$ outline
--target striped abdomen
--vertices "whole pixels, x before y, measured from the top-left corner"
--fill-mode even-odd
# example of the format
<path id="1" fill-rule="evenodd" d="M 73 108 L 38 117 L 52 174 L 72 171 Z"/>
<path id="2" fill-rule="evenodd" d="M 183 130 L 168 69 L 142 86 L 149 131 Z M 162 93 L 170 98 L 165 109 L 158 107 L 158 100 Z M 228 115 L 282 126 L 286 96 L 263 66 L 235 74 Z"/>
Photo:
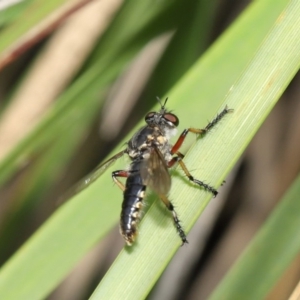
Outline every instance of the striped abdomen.
<path id="1" fill-rule="evenodd" d="M 127 244 L 127 245 L 131 245 L 134 241 L 137 234 L 137 225 L 139 221 L 142 206 L 142 202 L 145 194 L 146 186 L 142 184 L 142 179 L 139 171 L 139 167 L 140 161 L 131 163 L 131 170 L 126 182 L 122 207 L 120 223 L 120 231 Z"/>

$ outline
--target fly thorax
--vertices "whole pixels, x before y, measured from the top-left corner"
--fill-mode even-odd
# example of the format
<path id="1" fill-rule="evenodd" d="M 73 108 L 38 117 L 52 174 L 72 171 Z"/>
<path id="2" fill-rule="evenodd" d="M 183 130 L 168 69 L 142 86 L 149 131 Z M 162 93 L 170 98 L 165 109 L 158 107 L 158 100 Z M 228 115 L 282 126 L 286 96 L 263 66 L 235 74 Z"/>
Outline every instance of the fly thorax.
<path id="1" fill-rule="evenodd" d="M 140 151 L 137 149 L 129 149 L 128 152 L 128 156 L 131 157 L 129 158 L 133 160 L 134 159 L 140 155 Z"/>

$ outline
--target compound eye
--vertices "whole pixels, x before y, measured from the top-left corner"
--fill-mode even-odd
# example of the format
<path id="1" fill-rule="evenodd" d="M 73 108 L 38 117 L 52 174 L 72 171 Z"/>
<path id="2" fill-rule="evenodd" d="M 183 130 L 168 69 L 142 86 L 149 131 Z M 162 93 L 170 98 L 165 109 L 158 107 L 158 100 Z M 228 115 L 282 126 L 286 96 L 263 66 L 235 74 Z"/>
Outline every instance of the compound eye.
<path id="1" fill-rule="evenodd" d="M 164 119 L 168 122 L 170 122 L 176 126 L 176 128 L 179 124 L 179 120 L 176 115 L 169 113 L 167 113 L 163 115 Z"/>
<path id="2" fill-rule="evenodd" d="M 152 121 L 154 117 L 155 113 L 156 112 L 150 112 L 145 116 L 145 120 L 147 123 Z"/>

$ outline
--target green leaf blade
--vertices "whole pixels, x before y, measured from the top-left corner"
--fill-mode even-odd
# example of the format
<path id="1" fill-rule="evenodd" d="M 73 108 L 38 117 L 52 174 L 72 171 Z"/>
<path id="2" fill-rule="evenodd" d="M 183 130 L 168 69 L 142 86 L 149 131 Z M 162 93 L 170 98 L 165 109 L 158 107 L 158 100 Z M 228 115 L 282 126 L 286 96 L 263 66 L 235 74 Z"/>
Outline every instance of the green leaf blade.
<path id="1" fill-rule="evenodd" d="M 234 113 L 226 118 L 223 127 L 219 126 L 211 135 L 207 135 L 203 141 L 197 143 L 189 153 L 185 161 L 188 166 L 193 166 L 194 162 L 202 161 L 201 167 L 206 171 L 206 181 L 220 184 L 230 169 L 241 154 L 267 115 L 281 95 L 283 89 L 287 86 L 294 74 L 298 71 L 300 63 L 300 42 L 298 38 L 300 25 L 298 15 L 300 11 L 300 4 L 295 1 L 290 3 L 284 13 L 284 21 L 276 22 L 251 63 L 226 97 L 225 102 L 229 107 L 235 109 Z M 95 291 L 90 299 L 116 299 L 125 294 L 127 299 L 138 298 L 143 298 L 154 284 L 180 243 L 180 239 L 174 235 L 174 228 L 164 228 L 165 219 L 162 219 L 158 203 L 154 203 L 140 226 L 141 235 L 137 243 L 133 248 L 122 252 Z M 208 203 L 210 196 L 183 183 L 181 179 L 173 178 L 173 186 L 170 197 L 175 202 L 175 206 L 180 213 L 182 221 L 189 230 L 193 224 Z M 172 91 L 170 98 L 177 99 L 186 91 L 187 84 L 179 86 Z M 192 73 L 182 80 L 197 80 L 197 73 Z M 192 174 L 201 179 L 201 172 L 197 170 Z M 288 45 L 282 42 L 289 36 L 289 41 Z M 114 283 L 116 277 L 119 278 L 117 287 Z M 262 72 L 261 68 L 262 63 L 265 67 Z M 179 250 L 184 252 L 184 247 Z"/>

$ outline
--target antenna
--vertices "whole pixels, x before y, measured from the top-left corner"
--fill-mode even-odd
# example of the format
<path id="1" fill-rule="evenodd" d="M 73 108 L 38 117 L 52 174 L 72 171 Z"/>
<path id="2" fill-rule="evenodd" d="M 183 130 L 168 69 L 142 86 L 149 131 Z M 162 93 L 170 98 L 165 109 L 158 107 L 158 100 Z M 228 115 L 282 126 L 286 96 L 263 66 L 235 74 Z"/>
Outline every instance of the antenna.
<path id="1" fill-rule="evenodd" d="M 164 111 L 168 98 L 169 97 L 166 98 L 164 104 L 162 104 L 161 100 L 158 96 L 156 97 L 161 106 L 161 110 L 162 108 Z"/>

